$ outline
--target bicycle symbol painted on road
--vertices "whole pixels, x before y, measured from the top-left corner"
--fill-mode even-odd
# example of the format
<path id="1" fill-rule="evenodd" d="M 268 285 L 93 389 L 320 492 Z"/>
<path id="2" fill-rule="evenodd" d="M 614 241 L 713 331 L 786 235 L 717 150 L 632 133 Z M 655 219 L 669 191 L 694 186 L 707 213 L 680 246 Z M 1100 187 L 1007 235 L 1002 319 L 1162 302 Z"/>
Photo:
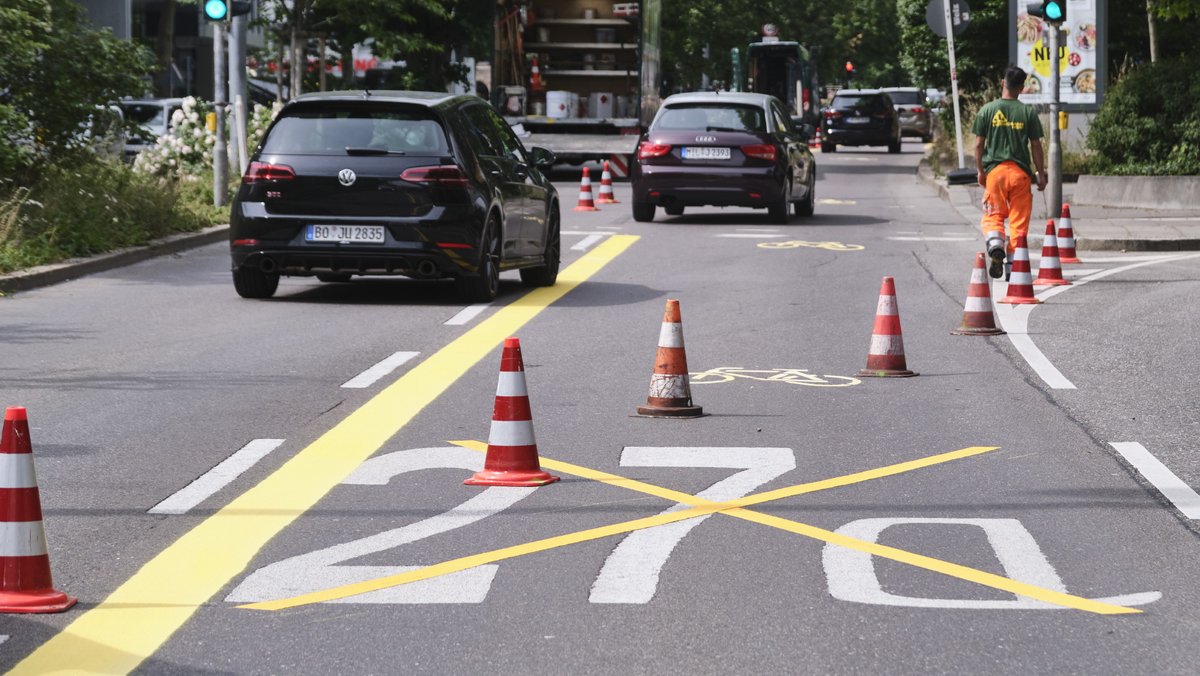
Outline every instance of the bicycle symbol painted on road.
<path id="1" fill-rule="evenodd" d="M 760 248 L 769 249 L 793 249 L 803 247 L 816 248 L 839 252 L 846 251 L 860 251 L 865 249 L 864 245 L 850 244 L 846 244 L 839 242 L 830 241 L 820 242 L 814 242 L 798 240 L 788 240 L 790 241 L 770 242 L 763 242 L 756 245 Z"/>
<path id="2" fill-rule="evenodd" d="M 695 385 L 708 384 L 727 383 L 739 378 L 767 382 L 775 382 L 813 387 L 844 387 L 862 384 L 858 378 L 829 375 L 818 375 L 810 373 L 805 369 L 784 368 L 778 369 L 747 369 L 739 367 L 717 367 L 701 372 L 693 372 L 689 374 L 690 383 Z"/>

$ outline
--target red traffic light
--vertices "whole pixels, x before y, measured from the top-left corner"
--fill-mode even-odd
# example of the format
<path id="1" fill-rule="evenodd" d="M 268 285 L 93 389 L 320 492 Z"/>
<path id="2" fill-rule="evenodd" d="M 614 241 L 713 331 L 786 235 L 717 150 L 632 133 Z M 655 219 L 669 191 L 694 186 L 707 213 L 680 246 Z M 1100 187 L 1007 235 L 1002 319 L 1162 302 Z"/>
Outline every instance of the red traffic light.
<path id="1" fill-rule="evenodd" d="M 848 61 L 845 64 L 845 70 L 849 73 L 850 73 L 854 72 L 854 66 L 852 62 Z"/>

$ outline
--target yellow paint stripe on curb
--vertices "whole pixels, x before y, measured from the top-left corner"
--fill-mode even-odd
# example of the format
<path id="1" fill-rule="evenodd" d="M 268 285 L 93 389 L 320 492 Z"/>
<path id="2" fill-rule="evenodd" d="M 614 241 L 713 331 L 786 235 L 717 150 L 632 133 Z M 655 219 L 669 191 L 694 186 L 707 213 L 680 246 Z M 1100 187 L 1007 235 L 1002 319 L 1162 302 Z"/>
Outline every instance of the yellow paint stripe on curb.
<path id="1" fill-rule="evenodd" d="M 555 286 L 538 288 L 508 304 L 409 371 L 284 464 L 278 470 L 171 544 L 97 606 L 86 612 L 13 668 L 13 674 L 42 674 L 60 671 L 112 673 L 128 673 L 150 656 L 204 604 L 245 567 L 268 541 L 313 505 L 467 371 L 540 312 L 598 272 L 637 240 L 636 236 L 614 235 L 562 271 Z"/>
<path id="2" fill-rule="evenodd" d="M 689 509 L 566 534 L 447 561 L 413 571 L 276 600 L 246 604 L 239 608 L 259 610 L 278 610 L 335 600 L 461 571 L 477 566 L 601 538 L 715 513 L 724 514 L 979 584 L 1053 604 L 1099 614 L 1138 614 L 1139 610 L 1092 600 L 1038 587 L 986 572 L 899 549 L 857 539 L 798 522 L 745 509 L 744 505 L 752 505 L 889 476 L 992 451 L 1000 448 L 976 446 L 834 478 L 769 491 L 721 503 L 606 472 L 543 457 L 538 459 L 542 468 L 598 481 L 693 506 Z M 476 451 L 486 451 L 487 444 L 473 440 L 451 442 Z"/>

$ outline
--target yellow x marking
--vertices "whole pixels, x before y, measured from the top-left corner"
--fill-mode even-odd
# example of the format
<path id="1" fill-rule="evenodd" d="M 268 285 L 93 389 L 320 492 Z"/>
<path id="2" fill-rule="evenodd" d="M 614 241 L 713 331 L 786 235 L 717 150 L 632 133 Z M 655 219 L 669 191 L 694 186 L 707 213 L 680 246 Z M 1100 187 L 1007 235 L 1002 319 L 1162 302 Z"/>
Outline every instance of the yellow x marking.
<path id="1" fill-rule="evenodd" d="M 791 486 L 723 502 L 710 501 L 696 496 L 613 474 L 543 457 L 539 463 L 545 469 L 589 479 L 689 505 L 687 509 L 585 530 L 455 559 L 407 572 L 277 600 L 245 604 L 241 608 L 261 610 L 278 610 L 339 599 L 448 574 L 486 564 L 569 545 L 715 513 L 719 513 L 776 528 L 789 532 L 1045 602 L 1098 614 L 1133 614 L 1141 610 L 1101 602 L 1042 588 L 969 567 L 850 537 L 799 522 L 752 511 L 745 507 L 898 474 L 996 450 L 1000 447 L 969 447 L 959 450 L 820 481 Z M 486 444 L 478 441 L 451 441 L 456 445 L 479 451 L 486 451 Z"/>

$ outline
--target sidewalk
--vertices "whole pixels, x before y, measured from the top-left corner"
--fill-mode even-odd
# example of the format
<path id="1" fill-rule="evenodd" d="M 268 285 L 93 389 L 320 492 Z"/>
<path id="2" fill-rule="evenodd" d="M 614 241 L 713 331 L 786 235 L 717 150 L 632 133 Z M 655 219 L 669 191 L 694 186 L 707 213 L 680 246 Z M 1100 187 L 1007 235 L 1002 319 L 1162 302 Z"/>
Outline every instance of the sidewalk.
<path id="1" fill-rule="evenodd" d="M 1126 209 L 1090 206 L 1071 206 L 1072 225 L 1077 250 L 1156 251 L 1200 250 L 1200 210 L 1172 210 Z M 936 189 L 967 222 L 976 227 L 980 224 L 983 188 L 977 185 L 963 186 L 948 186 L 944 177 L 935 177 L 927 162 L 922 161 L 918 169 L 918 178 Z M 1033 214 L 1029 230 L 1029 243 L 1031 247 L 1040 247 L 1047 218 L 1045 194 L 1035 192 Z M 1067 182 L 1063 187 L 1063 202 L 1069 205 L 1075 185 Z"/>

